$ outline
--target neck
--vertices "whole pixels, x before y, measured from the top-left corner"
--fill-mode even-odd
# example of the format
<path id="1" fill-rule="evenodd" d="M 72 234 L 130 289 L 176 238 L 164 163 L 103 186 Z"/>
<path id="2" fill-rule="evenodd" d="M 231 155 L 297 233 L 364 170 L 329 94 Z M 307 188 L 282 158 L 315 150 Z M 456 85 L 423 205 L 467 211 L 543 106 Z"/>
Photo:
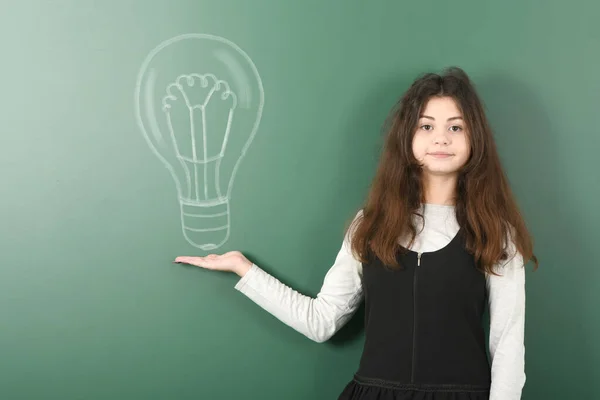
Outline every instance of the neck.
<path id="1" fill-rule="evenodd" d="M 423 175 L 423 186 L 424 202 L 429 204 L 446 205 L 454 205 L 455 203 L 457 180 L 457 176 L 449 176 Z"/>

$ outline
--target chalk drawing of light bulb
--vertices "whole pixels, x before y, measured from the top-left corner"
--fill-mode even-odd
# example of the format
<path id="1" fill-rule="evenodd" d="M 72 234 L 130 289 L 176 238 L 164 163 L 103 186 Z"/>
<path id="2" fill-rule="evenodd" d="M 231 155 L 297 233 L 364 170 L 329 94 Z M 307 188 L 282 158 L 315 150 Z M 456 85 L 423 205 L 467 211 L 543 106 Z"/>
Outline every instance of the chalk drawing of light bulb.
<path id="1" fill-rule="evenodd" d="M 177 191 L 181 214 L 181 225 L 184 237 L 192 245 L 203 250 L 211 250 L 220 247 L 229 239 L 231 224 L 230 200 L 235 176 L 239 166 L 256 134 L 262 114 L 264 99 L 262 80 L 252 60 L 241 48 L 227 39 L 214 35 L 190 33 L 171 38 L 161 43 L 148 54 L 139 69 L 135 91 L 135 106 L 138 124 L 150 148 L 172 175 Z"/>

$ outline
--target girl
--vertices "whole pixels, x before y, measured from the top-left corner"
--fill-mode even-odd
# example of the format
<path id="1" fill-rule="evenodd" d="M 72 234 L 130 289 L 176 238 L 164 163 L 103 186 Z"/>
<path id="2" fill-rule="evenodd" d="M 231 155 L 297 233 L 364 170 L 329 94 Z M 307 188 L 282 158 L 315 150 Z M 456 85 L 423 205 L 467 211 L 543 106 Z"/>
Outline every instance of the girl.
<path id="1" fill-rule="evenodd" d="M 459 68 L 449 68 L 441 75 L 430 73 L 419 77 L 404 94 L 389 120 L 383 153 L 368 198 L 349 226 L 334 263 L 326 275 L 317 298 L 305 296 L 286 286 L 235 251 L 206 257 L 177 257 L 175 261 L 214 270 L 236 272 L 241 278 L 234 287 L 288 325 L 316 342 L 325 342 L 350 319 L 364 298 L 365 302 L 365 344 L 357 371 L 338 399 L 518 400 L 525 381 L 524 363 L 525 261 L 533 260 L 538 268 L 531 239 L 503 172 L 490 127 L 481 102 L 468 76 Z M 487 305 L 490 314 L 489 359 L 486 350 L 482 316 Z"/>

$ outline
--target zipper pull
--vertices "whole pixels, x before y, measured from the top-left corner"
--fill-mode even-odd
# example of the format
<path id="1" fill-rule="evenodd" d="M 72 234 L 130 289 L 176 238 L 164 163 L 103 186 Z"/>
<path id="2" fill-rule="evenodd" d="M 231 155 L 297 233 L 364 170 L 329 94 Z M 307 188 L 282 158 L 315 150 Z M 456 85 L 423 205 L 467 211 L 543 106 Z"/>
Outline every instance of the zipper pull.
<path id="1" fill-rule="evenodd" d="M 417 256 L 418 261 L 417 266 L 420 266 L 421 262 L 421 257 L 422 253 L 420 251 Z"/>

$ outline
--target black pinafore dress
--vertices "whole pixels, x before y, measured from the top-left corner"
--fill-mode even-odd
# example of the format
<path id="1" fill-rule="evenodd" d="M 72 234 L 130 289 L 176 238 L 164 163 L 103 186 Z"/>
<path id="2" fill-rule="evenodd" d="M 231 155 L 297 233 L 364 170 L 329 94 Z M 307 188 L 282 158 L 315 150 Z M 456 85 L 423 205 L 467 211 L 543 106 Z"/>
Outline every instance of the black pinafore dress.
<path id="1" fill-rule="evenodd" d="M 465 249 L 461 228 L 448 245 L 436 251 L 421 253 L 410 251 L 398 255 L 402 268 L 394 270 L 387 268 L 376 258 L 371 262 L 363 264 L 363 282 L 365 294 L 365 343 L 359 367 L 352 380 L 346 386 L 337 400 L 489 400 L 491 373 L 487 352 L 482 318 L 487 305 L 487 292 L 485 275 L 476 268 L 474 257 Z"/>

